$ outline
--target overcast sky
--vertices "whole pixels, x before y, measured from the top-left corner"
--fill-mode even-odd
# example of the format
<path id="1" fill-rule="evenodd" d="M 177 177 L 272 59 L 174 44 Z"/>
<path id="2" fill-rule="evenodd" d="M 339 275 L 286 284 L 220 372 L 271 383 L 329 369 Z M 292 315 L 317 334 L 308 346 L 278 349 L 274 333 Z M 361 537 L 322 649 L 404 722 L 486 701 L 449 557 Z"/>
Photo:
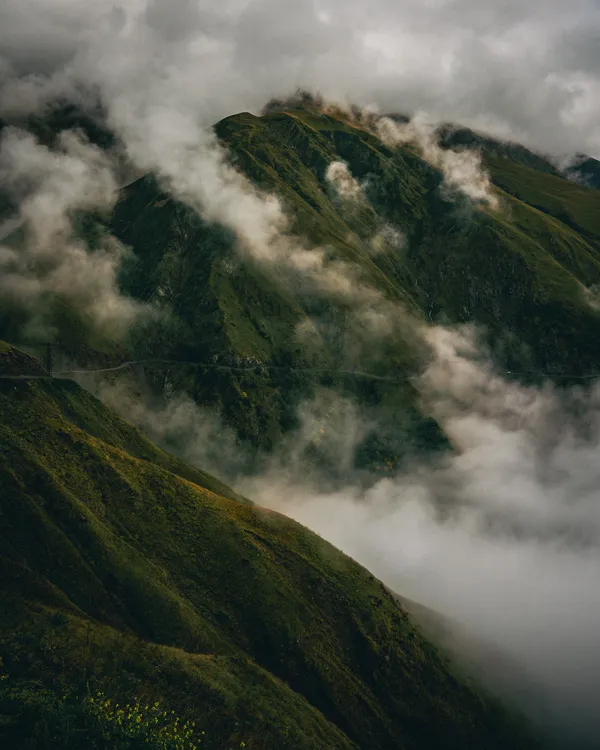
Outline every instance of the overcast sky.
<path id="1" fill-rule="evenodd" d="M 582 149 L 600 157 L 600 3 L 596 0 L 384 0 L 219 0 L 118 0 L 112 4 L 75 0 L 3 0 L 0 6 L 0 54 L 4 79 L 12 72 L 55 73 L 67 65 L 77 77 L 107 86 L 114 96 L 119 85 L 147 86 L 150 72 L 155 93 L 183 92 L 207 121 L 244 109 L 257 110 L 269 96 L 286 94 L 302 85 L 364 104 L 375 103 L 385 110 L 426 111 L 434 117 L 481 126 L 556 153 Z M 3 106 L 16 104 L 14 85 L 3 97 Z"/>

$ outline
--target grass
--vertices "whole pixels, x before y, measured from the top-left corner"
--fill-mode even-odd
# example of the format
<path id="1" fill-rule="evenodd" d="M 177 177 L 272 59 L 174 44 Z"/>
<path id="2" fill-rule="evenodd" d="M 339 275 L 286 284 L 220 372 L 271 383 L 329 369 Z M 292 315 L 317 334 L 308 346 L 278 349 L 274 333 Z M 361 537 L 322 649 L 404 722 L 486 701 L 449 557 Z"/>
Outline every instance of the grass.
<path id="1" fill-rule="evenodd" d="M 165 705 L 206 732 L 200 747 L 299 748 L 401 748 L 534 747 L 525 730 L 492 699 L 479 690 L 425 639 L 396 600 L 367 571 L 294 521 L 208 489 L 205 477 L 152 446 L 77 386 L 66 381 L 0 381 L 0 512 L 0 567 L 3 592 L 0 601 L 0 655 L 3 665 L 0 737 L 20 737 L 24 748 L 41 726 L 25 700 L 11 702 L 7 689 L 14 694 L 35 691 L 67 692 L 77 704 L 100 691 L 114 704 Z"/>
<path id="2" fill-rule="evenodd" d="M 600 217 L 598 213 L 599 196 L 597 191 L 575 184 L 555 175 L 544 174 L 532 168 L 499 157 L 491 157 L 486 160 L 494 182 L 500 187 L 526 204 L 560 220 L 564 224 L 573 229 L 584 237 L 596 241 L 600 240 Z"/>
<path id="3" fill-rule="evenodd" d="M 477 322 L 487 330 L 487 341 L 501 370 L 582 375 L 600 368 L 600 304 L 596 297 L 600 282 L 600 193 L 565 180 L 548 161 L 516 144 L 503 144 L 462 129 L 451 129 L 441 136 L 447 144 L 480 148 L 504 208 L 500 212 L 476 211 L 466 199 L 441 191 L 442 176 L 409 148 L 390 149 L 372 134 L 333 114 L 324 115 L 309 107 L 272 112 L 260 118 L 245 112 L 224 119 L 214 129 L 237 167 L 262 189 L 277 193 L 290 216 L 292 230 L 308 244 L 327 249 L 331 257 L 348 265 L 358 280 L 407 312 L 405 328 L 385 346 L 346 347 L 344 337 L 354 343 L 351 306 L 322 300 L 238 257 L 230 231 L 208 222 L 164 192 L 151 174 L 125 187 L 108 226 L 133 252 L 123 267 L 120 280 L 123 291 L 169 314 L 137 327 L 127 345 L 90 341 L 87 322 L 76 320 L 77 312 L 58 306 L 52 319 L 75 358 L 89 364 L 137 356 L 240 364 L 262 362 L 289 367 L 289 371 L 241 373 L 174 367 L 167 375 L 174 391 L 189 393 L 197 403 L 216 408 L 253 455 L 271 450 L 295 421 L 296 407 L 324 386 L 359 402 L 365 395 L 365 384 L 336 376 L 301 373 L 303 367 L 373 370 L 382 375 L 411 375 L 423 359 L 410 334 L 411 321 Z M 369 469 L 391 458 L 397 467 L 424 447 L 438 449 L 446 444 L 443 436 L 420 411 L 414 391 L 391 385 L 370 389 L 382 413 L 396 415 L 384 429 L 396 439 L 372 452 L 372 434 L 356 449 L 355 464 Z M 342 202 L 324 177 L 329 163 L 342 160 L 363 186 L 364 199 L 358 209 Z M 373 252 L 372 238 L 389 225 L 405 236 L 404 247 Z M 12 336 L 22 320 L 14 310 L 4 310 L 0 301 L 0 335 Z M 297 331 L 317 320 L 320 345 L 309 347 L 297 337 Z M 164 390 L 165 373 L 146 370 L 148 384 L 157 394 Z M 97 234 L 97 223 L 80 222 L 90 236 Z"/>
<path id="4" fill-rule="evenodd" d="M 600 278 L 598 223 L 600 194 L 559 178 L 551 164 L 515 144 L 502 148 L 488 139 L 478 142 L 505 208 L 498 214 L 474 209 L 459 196 L 448 197 L 440 189 L 443 177 L 408 148 L 390 149 L 371 134 L 336 116 L 296 108 L 259 117 L 244 112 L 217 123 L 216 133 L 231 155 L 233 163 L 261 188 L 277 193 L 291 218 L 293 232 L 351 267 L 357 279 L 408 312 L 407 320 L 475 321 L 486 328 L 488 342 L 501 369 L 581 374 L 597 371 L 600 361 L 600 321 L 593 297 Z M 410 323 L 384 347 L 345 347 L 352 311 L 348 305 L 322 301 L 238 257 L 230 231 L 206 221 L 163 191 L 151 174 L 124 188 L 109 227 L 132 250 L 119 279 L 125 292 L 169 313 L 134 330 L 127 355 L 238 364 L 264 362 L 287 367 L 290 371 L 240 373 L 176 367 L 167 373 L 173 391 L 189 393 L 197 403 L 216 408 L 253 455 L 271 450 L 295 421 L 296 407 L 324 386 L 357 401 L 365 396 L 365 383 L 299 371 L 308 367 L 370 370 L 382 375 L 410 375 L 420 367 L 421 353 L 411 342 Z M 377 445 L 372 434 L 356 449 L 356 467 L 372 469 L 391 459 L 396 469 L 424 448 L 437 450 L 447 445 L 442 434 L 420 410 L 414 391 L 392 385 L 370 388 L 381 413 L 395 415 L 384 428 L 390 438 Z M 364 187 L 362 207 L 352 208 L 340 201 L 324 177 L 328 164 L 341 159 Z M 372 237 L 389 225 L 406 237 L 405 247 L 373 252 Z M 320 320 L 320 346 L 310 348 L 300 341 L 296 331 Z M 150 389 L 162 393 L 166 373 L 146 370 Z M 73 344 L 75 358 L 92 363 L 94 355 Z M 473 144 L 458 130 L 452 136 L 459 146 Z M 108 341 L 100 361 L 115 354 Z M 68 339 L 79 328 L 68 324 Z"/>
<path id="5" fill-rule="evenodd" d="M 102 691 L 113 706 L 162 705 L 203 730 L 201 748 L 367 748 L 372 749 L 532 747 L 526 731 L 426 639 L 405 611 L 367 571 L 294 522 L 256 507 L 213 477 L 166 454 L 71 381 L 0 379 L 0 580 L 0 653 L 4 668 L 0 699 L 0 736 L 24 748 L 51 735 L 48 722 L 96 737 L 87 699 Z M 600 280 L 600 193 L 563 180 L 549 163 L 520 147 L 478 141 L 504 209 L 498 213 L 473 209 L 463 198 L 443 193 L 441 176 L 408 148 L 390 149 L 372 135 L 339 117 L 292 109 L 257 117 L 244 112 L 220 122 L 215 129 L 237 167 L 259 186 L 279 195 L 291 218 L 293 231 L 352 267 L 358 279 L 407 311 L 406 319 L 483 323 L 496 361 L 506 369 L 578 374 L 599 370 L 600 322 L 593 295 Z M 150 174 L 124 189 L 109 226 L 134 251 L 121 271 L 122 290 L 170 313 L 135 331 L 124 355 L 238 363 L 271 362 L 287 369 L 241 373 L 182 367 L 168 372 L 172 388 L 217 409 L 245 442 L 268 451 L 294 423 L 295 406 L 323 390 L 349 398 L 385 417 L 356 450 L 355 465 L 390 474 L 412 454 L 447 446 L 438 425 L 422 413 L 413 387 L 301 373 L 302 366 L 348 367 L 396 375 L 413 373 L 421 355 L 402 330 L 382 350 L 371 346 L 353 354 L 338 343 L 352 312 L 346 304 L 325 304 L 237 257 L 230 232 L 201 218 L 166 194 Z M 86 322 L 58 301 L 51 320 L 86 364 L 119 356 L 115 343 L 90 340 Z M 357 210 L 342 203 L 324 177 L 328 164 L 342 159 L 363 186 L 364 202 Z M 44 374 L 37 360 L 0 343 L 0 375 Z M 374 253 L 370 240 L 386 225 L 403 232 L 406 246 Z M 312 350 L 297 341 L 296 330 L 314 320 L 321 321 L 320 346 Z M 15 332 L 22 318 L 0 302 L 0 332 Z M 326 414 L 321 450 L 312 444 L 308 458 L 328 467 Z M 164 374 L 148 370 L 148 385 L 158 393 L 164 388 Z M 70 696 L 64 717 L 56 702 L 65 690 Z M 90 236 L 98 231 L 96 220 L 81 225 Z"/>
<path id="6" fill-rule="evenodd" d="M 72 694 L 59 695 L 35 682 L 26 682 L 15 687 L 8 684 L 0 685 L 0 710 L 18 718 L 5 724 L 5 740 L 12 746 L 23 748 L 54 748 L 59 746 L 64 750 L 76 750 L 84 744 L 86 748 L 110 748 L 114 750 L 131 750 L 136 747 L 156 750 L 199 750 L 205 733 L 195 727 L 195 722 L 180 720 L 173 710 L 165 710 L 157 703 L 143 705 L 138 699 L 129 704 L 119 704 L 101 692 L 94 695 L 77 696 Z M 29 724 L 28 736 L 24 738 L 20 728 L 25 723 Z"/>

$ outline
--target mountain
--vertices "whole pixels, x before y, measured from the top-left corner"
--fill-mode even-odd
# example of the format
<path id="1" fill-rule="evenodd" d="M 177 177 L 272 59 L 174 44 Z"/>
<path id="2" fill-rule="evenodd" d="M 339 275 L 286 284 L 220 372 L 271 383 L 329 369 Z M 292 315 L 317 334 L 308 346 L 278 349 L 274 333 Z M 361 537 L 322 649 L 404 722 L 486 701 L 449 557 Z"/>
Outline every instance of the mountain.
<path id="1" fill-rule="evenodd" d="M 60 133 L 73 130 L 83 132 L 88 141 L 104 149 L 109 149 L 116 145 L 115 135 L 104 125 L 105 113 L 99 102 L 93 98 L 88 97 L 86 102 L 78 105 L 67 100 L 61 100 L 51 101 L 45 109 L 36 114 L 16 114 L 4 119 L 0 118 L 0 134 L 6 127 L 14 127 L 26 130 L 35 136 L 38 141 L 47 146 L 55 146 Z"/>
<path id="2" fill-rule="evenodd" d="M 5 344 L 0 344 L 0 560 L 2 588 L 0 603 L 0 739 L 4 748 L 142 747 L 124 740 L 136 736 L 126 716 L 156 716 L 155 702 L 195 725 L 187 745 L 147 732 L 153 747 L 190 747 L 195 736 L 205 748 L 423 748 L 536 748 L 524 727 L 461 672 L 425 638 L 401 604 L 366 570 L 299 524 L 251 504 L 213 478 L 164 453 L 72 381 L 47 378 L 37 360 Z M 116 719 L 112 701 L 135 707 Z"/>
<path id="3" fill-rule="evenodd" d="M 561 171 L 546 157 L 536 153 L 518 143 L 504 141 L 470 129 L 449 124 L 445 124 L 437 128 L 436 134 L 441 145 L 447 149 L 466 149 L 480 151 L 487 164 L 490 157 L 499 157 L 536 170 L 546 174 L 562 177 Z"/>
<path id="4" fill-rule="evenodd" d="M 271 103 L 260 117 L 245 112 L 220 121 L 214 130 L 236 167 L 257 186 L 278 196 L 290 218 L 289 233 L 308 245 L 325 249 L 329 263 L 343 263 L 355 283 L 371 290 L 406 316 L 385 339 L 375 342 L 350 300 L 325 298 L 306 286 L 238 253 L 231 230 L 203 219 L 149 174 L 124 187 L 111 217 L 74 217 L 82 238 L 92 247 L 99 232 L 108 230 L 133 251 L 121 268 L 121 292 L 168 314 L 137 327 L 126 342 L 98 339 L 83 316 L 62 300 L 48 307 L 49 323 L 57 330 L 64 361 L 86 367 L 114 365 L 129 359 L 144 360 L 144 385 L 156 395 L 185 392 L 200 406 L 215 409 L 236 433 L 252 467 L 277 446 L 285 434 L 298 429 L 298 405 L 325 392 L 357 403 L 362 423 L 377 423 L 377 430 L 368 428 L 353 457 L 354 469 L 372 473 L 385 464 L 395 471 L 416 455 L 447 448 L 445 434 L 422 409 L 409 379 L 422 368 L 424 354 L 410 327 L 418 322 L 477 323 L 498 367 L 529 383 L 549 378 L 566 385 L 600 370 L 600 192 L 566 179 L 543 155 L 463 128 L 443 126 L 435 133 L 441 147 L 459 156 L 466 148 L 479 152 L 501 206 L 498 211 L 474 204 L 457 189 L 449 189 L 440 170 L 427 161 L 414 143 L 392 148 L 348 114 L 325 110 L 316 99 L 298 97 L 292 101 Z M 97 107 L 84 117 L 65 103 L 25 125 L 48 145 L 53 133 L 77 125 L 95 144 L 112 149 L 115 140 L 101 125 Z M 344 163 L 361 190 L 358 202 L 345 200 L 326 175 L 330 164 Z M 0 337 L 19 343 L 25 312 L 0 299 Z M 306 448 L 305 462 L 324 466 L 331 477 L 339 470 L 337 459 L 327 456 L 327 438 Z M 355 376 L 355 372 L 375 374 L 378 379 Z M 197 363 L 167 365 L 164 360 Z M 19 233 L 7 239 L 18 246 Z M 408 118 L 393 116 L 402 125 Z"/>
<path id="5" fill-rule="evenodd" d="M 271 111 L 260 118 L 247 113 L 226 118 L 215 129 L 236 165 L 259 186 L 278 195 L 293 220 L 293 230 L 350 267 L 358 279 L 416 320 L 481 324 L 498 368 L 519 373 L 520 379 L 536 382 L 545 376 L 565 384 L 597 370 L 600 364 L 600 317 L 597 291 L 600 280 L 600 193 L 564 179 L 550 163 L 524 148 L 479 138 L 476 143 L 502 205 L 500 211 L 474 207 L 460 192 L 444 190 L 443 175 L 424 160 L 411 144 L 393 149 L 363 128 L 339 117 L 310 110 Z M 356 464 L 370 469 L 388 459 L 396 466 L 412 454 L 445 447 L 443 434 L 421 411 L 410 383 L 371 381 L 342 375 L 340 369 L 367 371 L 401 381 L 418 371 L 423 356 L 404 329 L 380 346 L 355 346 L 361 334 L 353 322 L 351 307 L 281 283 L 257 264 L 240 258 L 226 229 L 206 222 L 167 193 L 150 174 L 125 188 L 109 227 L 135 253 L 122 278 L 127 293 L 152 304 L 168 305 L 172 315 L 169 328 L 157 326 L 140 338 L 138 355 L 242 365 L 271 364 L 275 369 L 242 373 L 179 368 L 148 375 L 159 391 L 167 378 L 172 389 L 189 392 L 199 404 L 216 404 L 242 439 L 268 451 L 293 424 L 296 405 L 320 388 L 331 389 L 375 410 L 380 435 L 368 435 L 357 453 Z M 329 164 L 342 161 L 363 190 L 359 206 L 342 201 L 325 177 Z M 294 334 L 299 327 L 317 326 L 319 345 L 311 349 Z M 446 134 L 447 145 L 458 150 L 472 144 L 463 129 Z M 311 368 L 333 370 L 324 374 L 306 373 Z M 373 237 L 382 243 L 374 252 Z"/>
<path id="6" fill-rule="evenodd" d="M 600 189 L 600 161 L 582 154 L 578 154 L 572 164 L 564 171 L 568 177 L 578 183 L 591 188 Z"/>

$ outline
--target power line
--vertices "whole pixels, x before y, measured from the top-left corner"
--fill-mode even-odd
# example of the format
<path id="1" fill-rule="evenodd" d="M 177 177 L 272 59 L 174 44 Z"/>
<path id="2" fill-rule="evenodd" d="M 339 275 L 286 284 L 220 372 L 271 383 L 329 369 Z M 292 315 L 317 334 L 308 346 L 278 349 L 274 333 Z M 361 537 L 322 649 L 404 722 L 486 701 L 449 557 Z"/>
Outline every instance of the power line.
<path id="1" fill-rule="evenodd" d="M 419 376 L 385 376 L 359 370 L 352 370 L 339 368 L 299 367 L 261 363 L 250 365 L 229 365 L 216 363 L 156 358 L 137 360 L 129 360 L 118 365 L 104 368 L 69 370 L 53 370 L 52 348 L 62 348 L 60 344 L 52 343 L 43 344 L 45 351 L 45 368 L 48 375 L 0 375 L 0 379 L 22 380 L 27 379 L 45 379 L 56 377 L 74 375 L 90 375 L 121 371 L 137 365 L 160 365 L 198 367 L 205 369 L 234 372 L 250 372 L 259 370 L 287 372 L 292 373 L 327 374 L 335 374 L 386 382 L 408 382 Z M 507 370 L 496 373 L 500 375 L 509 375 L 523 377 L 546 377 L 569 380 L 592 380 L 600 377 L 600 372 L 583 374 L 565 373 L 558 373 L 546 371 L 521 371 Z"/>
<path id="2" fill-rule="evenodd" d="M 88 370 L 69 370 L 57 371 L 57 374 L 82 374 L 112 372 L 125 369 L 134 365 L 147 365 L 158 364 L 201 367 L 207 369 L 241 372 L 261 370 L 297 372 L 316 374 L 339 374 L 389 382 L 402 382 L 411 380 L 416 376 L 404 376 L 400 377 L 384 376 L 359 370 L 352 370 L 337 368 L 308 368 L 260 363 L 253 365 L 238 366 L 204 362 L 162 359 L 131 360 L 114 367 Z M 520 371 L 508 370 L 497 373 L 500 375 L 552 377 L 556 378 L 585 380 L 599 378 L 600 372 L 584 374 L 555 373 L 547 371 Z"/>
<path id="3" fill-rule="evenodd" d="M 326 374 L 336 374 L 387 382 L 407 382 L 419 376 L 384 376 L 360 370 L 353 370 L 338 368 L 308 368 L 260 363 L 253 365 L 245 365 L 239 366 L 205 362 L 159 359 L 130 360 L 115 366 L 104 368 L 69 370 L 52 370 L 52 358 L 49 354 L 46 360 L 48 375 L 0 375 L 1 379 L 21 380 L 28 379 L 49 379 L 56 377 L 75 375 L 87 375 L 100 374 L 121 371 L 136 365 L 154 365 L 187 366 L 223 371 L 240 372 L 250 372 L 259 370 L 278 371 L 293 373 Z M 499 375 L 551 377 L 572 380 L 592 380 L 600 377 L 600 373 L 577 374 L 571 373 L 555 373 L 547 371 L 518 371 L 509 370 L 496 373 Z"/>
<path id="4" fill-rule="evenodd" d="M 213 363 L 158 359 L 128 361 L 115 367 L 86 370 L 62 370 L 56 371 L 57 375 L 91 374 L 113 372 L 125 369 L 134 365 L 147 365 L 158 364 L 199 367 L 206 369 L 239 372 L 248 372 L 260 370 L 296 372 L 318 374 L 341 374 L 389 382 L 408 381 L 412 377 L 397 377 L 383 376 L 358 370 L 350 370 L 335 368 L 306 368 L 278 365 L 261 364 L 240 366 Z"/>

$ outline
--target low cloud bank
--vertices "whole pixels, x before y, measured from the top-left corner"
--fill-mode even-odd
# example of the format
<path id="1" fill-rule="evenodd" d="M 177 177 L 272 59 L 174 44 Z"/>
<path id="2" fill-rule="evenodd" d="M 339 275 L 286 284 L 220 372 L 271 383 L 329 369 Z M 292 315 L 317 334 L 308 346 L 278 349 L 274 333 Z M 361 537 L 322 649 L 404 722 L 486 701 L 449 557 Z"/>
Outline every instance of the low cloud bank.
<path id="1" fill-rule="evenodd" d="M 238 110 L 256 110 L 268 99 L 299 87 L 321 90 L 327 97 L 366 105 L 374 102 L 384 111 L 430 111 L 436 119 L 478 127 L 554 153 L 584 151 L 596 156 L 600 151 L 600 93 L 597 45 L 599 17 L 595 0 L 574 0 L 568 7 L 557 0 L 508 0 L 502 3 L 465 1 L 437 2 L 374 0 L 369 4 L 336 0 L 282 2 L 278 0 L 223 0 L 217 5 L 197 0 L 172 0 L 167 7 L 156 0 L 118 0 L 108 5 L 65 0 L 5 0 L 0 8 L 0 79 L 21 77 L 26 87 L 10 86 L 9 104 L 15 108 L 19 95 L 31 102 L 43 100 L 44 79 L 51 78 L 50 88 L 61 93 L 76 80 L 94 81 L 106 68 L 116 68 L 128 54 L 127 64 L 121 71 L 123 82 L 135 80 L 139 87 L 160 87 L 167 78 L 213 121 Z M 93 58 L 91 67 L 82 63 L 82 51 Z"/>
<path id="2" fill-rule="evenodd" d="M 283 442 L 259 476 L 245 475 L 248 465 L 232 430 L 224 427 L 218 416 L 179 396 L 157 402 L 124 384 L 97 383 L 93 389 L 110 406 L 141 427 L 150 438 L 198 466 L 234 483 L 237 490 L 257 503 L 297 519 L 368 568 L 391 589 L 438 612 L 459 625 L 469 661 L 478 661 L 468 649 L 482 654 L 483 677 L 535 721 L 561 748 L 592 750 L 600 739 L 597 699 L 600 682 L 600 390 L 600 385 L 563 391 L 549 384 L 540 388 L 506 380 L 495 371 L 473 328 L 422 327 L 421 334 L 429 346 L 430 360 L 415 382 L 425 412 L 439 420 L 454 450 L 427 464 L 415 460 L 398 475 L 365 484 L 354 466 L 355 448 L 371 428 L 377 428 L 377 414 L 326 390 L 299 408 L 300 428 Z M 335 483 L 304 465 L 307 446 L 321 444 L 327 465 L 336 465 L 346 484 Z"/>
<path id="3" fill-rule="evenodd" d="M 241 491 L 263 505 L 293 516 L 366 566 L 394 590 L 436 610 L 465 626 L 474 637 L 490 644 L 518 664 L 518 672 L 502 686 L 521 701 L 520 706 L 565 748 L 597 747 L 600 737 L 597 698 L 600 687 L 600 398 L 600 386 L 560 393 L 554 387 L 530 388 L 502 379 L 479 349 L 472 331 L 431 328 L 426 333 L 434 355 L 418 384 L 425 409 L 438 419 L 453 443 L 454 453 L 428 467 L 417 465 L 400 476 L 382 480 L 364 492 L 350 481 L 344 490 L 326 493 L 297 481 L 297 474 L 281 464 L 267 475 L 241 485 Z M 527 676 L 527 698 L 522 697 L 523 675 Z"/>

